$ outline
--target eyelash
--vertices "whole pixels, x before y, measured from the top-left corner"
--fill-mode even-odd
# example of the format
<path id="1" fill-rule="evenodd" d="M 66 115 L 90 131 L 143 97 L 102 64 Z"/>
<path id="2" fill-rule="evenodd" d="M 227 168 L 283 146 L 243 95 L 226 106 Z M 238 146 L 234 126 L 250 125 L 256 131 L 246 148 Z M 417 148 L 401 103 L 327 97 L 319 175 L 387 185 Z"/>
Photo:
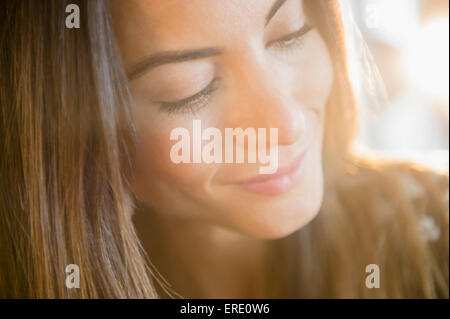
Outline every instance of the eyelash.
<path id="1" fill-rule="evenodd" d="M 203 89 L 199 92 L 187 98 L 173 102 L 160 102 L 160 109 L 168 113 L 183 113 L 188 112 L 193 113 L 199 109 L 203 106 L 208 102 L 212 94 L 218 87 L 217 83 L 219 79 L 215 78 Z"/>
<path id="2" fill-rule="evenodd" d="M 313 26 L 309 25 L 310 24 L 305 24 L 301 29 L 285 36 L 280 39 L 273 41 L 269 42 L 266 46 L 267 47 L 273 47 L 274 49 L 281 50 L 293 50 L 301 48 L 303 43 L 304 38 L 303 38 L 307 33 L 313 29 Z"/>
<path id="3" fill-rule="evenodd" d="M 218 79 L 216 77 L 201 91 L 187 98 L 173 102 L 160 102 L 160 110 L 170 113 L 193 113 L 204 106 L 209 100 L 212 94 L 217 88 Z M 301 29 L 274 41 L 269 42 L 265 47 L 273 47 L 279 50 L 295 50 L 301 48 L 303 41 L 303 36 L 313 29 L 312 25 L 305 24 Z"/>

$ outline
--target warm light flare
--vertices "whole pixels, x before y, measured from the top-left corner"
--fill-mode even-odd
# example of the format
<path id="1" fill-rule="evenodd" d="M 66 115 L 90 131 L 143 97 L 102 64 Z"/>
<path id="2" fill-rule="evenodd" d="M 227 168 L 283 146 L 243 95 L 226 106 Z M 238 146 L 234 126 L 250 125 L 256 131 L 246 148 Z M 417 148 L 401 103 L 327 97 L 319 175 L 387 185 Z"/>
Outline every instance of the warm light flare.
<path id="1" fill-rule="evenodd" d="M 449 97 L 449 20 L 448 17 L 433 20 L 423 26 L 416 35 L 411 37 L 410 45 L 408 45 L 406 52 L 405 60 L 407 75 L 412 84 L 417 88 L 425 91 L 438 97 L 448 99 Z"/>

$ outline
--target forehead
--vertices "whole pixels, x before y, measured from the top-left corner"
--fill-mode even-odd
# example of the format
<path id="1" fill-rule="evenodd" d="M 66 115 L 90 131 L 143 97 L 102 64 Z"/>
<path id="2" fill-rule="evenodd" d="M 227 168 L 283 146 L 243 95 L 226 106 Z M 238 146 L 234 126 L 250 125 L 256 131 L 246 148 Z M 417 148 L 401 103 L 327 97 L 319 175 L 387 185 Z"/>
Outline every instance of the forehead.
<path id="1" fill-rule="evenodd" d="M 253 1 L 231 0 L 221 1 L 209 0 L 115 0 L 113 6 L 113 17 L 119 28 L 118 32 L 130 36 L 136 36 L 141 35 L 151 42 L 155 43 L 174 42 L 178 39 L 182 40 L 200 38 L 231 26 L 248 26 L 250 20 L 254 25 L 257 19 L 261 19 L 263 12 L 273 0 L 261 0 Z"/>
<path id="2" fill-rule="evenodd" d="M 179 50 L 220 45 L 220 41 L 243 39 L 246 35 L 256 32 L 261 32 L 264 28 L 266 16 L 276 1 L 272 0 L 140 0 L 112 0 L 112 11 L 115 29 L 125 60 L 142 52 L 165 50 Z M 277 15 L 283 11 L 294 11 L 301 13 L 301 0 L 287 0 Z M 272 19 L 276 20 L 276 16 Z"/>

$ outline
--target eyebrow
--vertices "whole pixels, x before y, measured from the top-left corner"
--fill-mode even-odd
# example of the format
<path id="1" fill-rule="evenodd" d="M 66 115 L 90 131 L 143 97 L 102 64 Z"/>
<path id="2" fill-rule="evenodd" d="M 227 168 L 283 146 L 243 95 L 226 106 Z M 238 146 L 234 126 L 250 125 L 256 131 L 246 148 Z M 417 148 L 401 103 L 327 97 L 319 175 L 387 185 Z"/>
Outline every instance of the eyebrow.
<path id="1" fill-rule="evenodd" d="M 287 0 L 276 0 L 276 1 L 271 8 L 267 16 L 266 15 L 266 20 L 265 25 L 267 25 L 273 17 L 283 5 L 286 1 Z"/>
<path id="2" fill-rule="evenodd" d="M 127 72 L 127 75 L 130 80 L 136 79 L 150 69 L 164 64 L 174 63 L 181 62 L 209 57 L 221 54 L 223 51 L 218 48 L 205 48 L 197 50 L 189 51 L 170 51 L 157 53 L 145 58 L 140 62 L 131 67 L 129 72 Z"/>
<path id="3" fill-rule="evenodd" d="M 170 51 L 157 53 L 145 58 L 131 67 L 127 74 L 129 80 L 133 80 L 139 77 L 152 68 L 165 64 L 189 61 L 222 54 L 222 50 L 218 48 L 206 48 L 202 49 L 189 51 Z M 276 0 L 266 17 L 266 26 L 286 1 L 287 0 Z"/>

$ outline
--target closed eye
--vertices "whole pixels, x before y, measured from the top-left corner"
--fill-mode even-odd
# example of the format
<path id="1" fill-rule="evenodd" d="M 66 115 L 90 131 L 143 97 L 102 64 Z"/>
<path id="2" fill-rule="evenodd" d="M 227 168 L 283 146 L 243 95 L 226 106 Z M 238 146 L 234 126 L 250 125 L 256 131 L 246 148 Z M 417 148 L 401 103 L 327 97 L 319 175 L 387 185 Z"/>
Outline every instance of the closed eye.
<path id="1" fill-rule="evenodd" d="M 181 112 L 190 111 L 188 112 L 193 112 L 197 110 L 203 106 L 208 102 L 211 95 L 218 87 L 218 80 L 219 79 L 215 78 L 203 89 L 199 92 L 187 98 L 175 101 L 167 102 L 159 102 L 160 106 L 160 110 L 168 113 Z"/>
<path id="2" fill-rule="evenodd" d="M 299 30 L 284 36 L 276 40 L 271 41 L 266 44 L 266 47 L 273 47 L 281 49 L 286 48 L 288 48 L 294 46 L 299 43 L 299 39 L 300 41 L 304 35 L 305 35 L 314 28 L 314 27 L 308 24 L 306 24 Z"/>

